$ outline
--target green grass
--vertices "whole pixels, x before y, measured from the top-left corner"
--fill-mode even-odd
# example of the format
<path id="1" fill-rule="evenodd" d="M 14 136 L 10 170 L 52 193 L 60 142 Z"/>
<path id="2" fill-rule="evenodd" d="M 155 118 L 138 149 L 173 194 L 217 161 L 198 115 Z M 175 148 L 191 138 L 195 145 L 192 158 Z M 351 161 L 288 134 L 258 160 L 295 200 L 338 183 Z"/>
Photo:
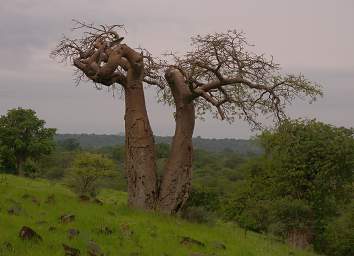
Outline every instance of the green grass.
<path id="1" fill-rule="evenodd" d="M 102 191 L 98 197 L 105 203 L 101 205 L 90 202 L 80 202 L 75 195 L 64 186 L 44 180 L 32 180 L 9 175 L 0 175 L 0 255 L 41 256 L 65 255 L 61 243 L 80 249 L 82 256 L 87 254 L 86 244 L 91 240 L 95 241 L 106 255 L 116 256 L 121 255 L 176 256 L 205 255 L 255 256 L 284 256 L 288 255 L 309 256 L 315 254 L 308 252 L 295 250 L 268 237 L 250 232 L 246 234 L 243 230 L 231 225 L 220 223 L 212 226 L 190 223 L 174 217 L 159 215 L 155 213 L 148 213 L 130 209 L 126 205 L 126 194 L 122 192 L 107 190 Z M 23 241 L 19 238 L 19 230 L 25 225 L 30 227 L 43 237 L 43 241 L 38 243 Z M 205 247 L 193 245 L 180 245 L 181 236 L 187 236 L 205 243 Z M 76 220 L 67 224 L 60 224 L 58 219 L 61 215 L 67 213 L 75 214 Z M 79 237 L 70 240 L 67 235 L 68 228 L 77 228 L 80 232 Z M 14 206 L 23 208 L 18 215 L 10 215 L 7 210 Z M 112 234 L 108 235 L 97 232 L 100 228 L 106 226 L 113 230 Z M 14 251 L 4 249 L 3 242 L 10 242 L 15 249 Z M 54 194 L 56 203 L 50 204 L 46 203 L 48 196 Z M 224 244 L 227 250 L 215 248 L 215 242 Z M 39 205 L 32 201 L 33 197 L 40 201 Z M 47 230 L 52 226 L 56 227 L 55 231 Z"/>

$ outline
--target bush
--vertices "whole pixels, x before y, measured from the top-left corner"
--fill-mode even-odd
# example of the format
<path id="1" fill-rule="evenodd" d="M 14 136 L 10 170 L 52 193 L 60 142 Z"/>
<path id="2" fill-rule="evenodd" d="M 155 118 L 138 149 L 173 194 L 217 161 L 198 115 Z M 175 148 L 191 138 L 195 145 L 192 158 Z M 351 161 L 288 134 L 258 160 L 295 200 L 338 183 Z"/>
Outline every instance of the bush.
<path id="1" fill-rule="evenodd" d="M 114 162 L 111 160 L 99 154 L 89 153 L 86 152 L 77 154 L 72 164 L 72 168 L 69 168 L 65 176 L 66 183 L 73 191 L 79 195 L 95 196 L 99 187 L 99 181 L 106 177 L 110 177 L 114 176 L 113 170 L 114 168 Z"/>
<path id="2" fill-rule="evenodd" d="M 324 245 L 323 252 L 328 255 L 335 256 L 341 256 L 354 255 L 354 202 L 352 202 L 340 215 L 328 224 L 323 235 L 323 240 L 324 240 L 322 244 Z"/>
<path id="3" fill-rule="evenodd" d="M 24 163 L 23 167 L 23 171 L 25 176 L 31 178 L 35 178 L 40 176 L 40 170 L 37 164 L 33 160 L 29 159 Z"/>

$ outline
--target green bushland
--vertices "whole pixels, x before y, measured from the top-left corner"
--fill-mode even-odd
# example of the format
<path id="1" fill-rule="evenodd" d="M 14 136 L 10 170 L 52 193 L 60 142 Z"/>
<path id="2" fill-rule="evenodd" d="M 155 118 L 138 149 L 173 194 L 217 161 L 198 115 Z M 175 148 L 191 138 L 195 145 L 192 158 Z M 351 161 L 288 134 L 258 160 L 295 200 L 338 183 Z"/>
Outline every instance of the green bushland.
<path id="1" fill-rule="evenodd" d="M 293 249 L 271 237 L 251 232 L 244 233 L 244 230 L 234 225 L 217 222 L 213 225 L 191 223 L 176 217 L 166 216 L 151 212 L 143 212 L 126 208 L 126 193 L 107 189 L 102 189 L 97 197 L 102 201 L 103 206 L 92 202 L 81 202 L 73 192 L 59 183 L 38 179 L 31 179 L 9 175 L 0 174 L 0 255 L 21 255 L 32 256 L 63 255 L 62 243 L 80 249 L 82 255 L 86 255 L 86 246 L 90 240 L 95 241 L 106 255 L 141 255 L 158 256 L 166 255 L 187 256 L 197 253 L 204 255 L 267 256 L 304 255 L 314 255 L 313 253 Z M 43 241 L 38 243 L 23 241 L 18 236 L 20 228 L 25 225 L 31 227 L 42 237 Z M 194 245 L 187 246 L 179 244 L 182 236 L 187 236 L 205 243 L 205 247 Z M 59 223 L 59 217 L 64 214 L 74 214 L 76 218 L 73 222 L 65 224 Z M 80 232 L 77 238 L 69 239 L 66 232 L 71 228 L 77 228 Z M 13 253 L 5 248 L 4 242 L 9 242 L 14 249 Z M 17 207 L 16 215 L 12 215 L 7 212 L 10 207 Z M 99 231 L 107 227 L 112 230 L 112 234 L 104 234 Z M 226 250 L 219 248 L 221 243 L 226 246 Z M 55 198 L 50 202 L 46 202 L 50 196 Z M 55 227 L 55 231 L 49 231 L 49 227 Z"/>

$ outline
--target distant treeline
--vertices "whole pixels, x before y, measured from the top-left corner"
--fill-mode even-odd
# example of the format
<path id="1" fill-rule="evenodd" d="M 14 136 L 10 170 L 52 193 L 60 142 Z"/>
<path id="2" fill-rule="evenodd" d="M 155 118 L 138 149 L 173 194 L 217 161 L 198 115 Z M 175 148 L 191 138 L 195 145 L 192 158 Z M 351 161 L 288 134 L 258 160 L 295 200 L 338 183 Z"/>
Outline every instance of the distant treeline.
<path id="1" fill-rule="evenodd" d="M 226 138 L 224 139 L 216 139 L 202 138 L 198 136 L 198 137 L 193 138 L 193 143 L 195 148 L 201 149 L 212 152 L 232 151 L 241 155 L 258 155 L 262 153 L 262 149 L 251 140 Z M 99 148 L 107 146 L 121 145 L 124 144 L 124 136 L 118 135 L 109 135 L 87 134 L 56 134 L 55 139 L 58 142 L 71 138 L 73 138 L 77 140 L 82 148 Z M 165 137 L 161 136 L 154 136 L 157 143 L 171 144 L 172 137 L 168 136 Z"/>

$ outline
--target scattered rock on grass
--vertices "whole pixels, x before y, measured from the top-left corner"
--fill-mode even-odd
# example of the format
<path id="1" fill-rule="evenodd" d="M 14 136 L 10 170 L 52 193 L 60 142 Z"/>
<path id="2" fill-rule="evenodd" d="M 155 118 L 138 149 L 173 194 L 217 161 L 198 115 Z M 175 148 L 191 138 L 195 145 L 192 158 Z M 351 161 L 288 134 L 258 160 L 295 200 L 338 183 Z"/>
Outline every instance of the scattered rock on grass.
<path id="1" fill-rule="evenodd" d="M 64 248 L 65 256 L 79 256 L 80 254 L 80 250 L 69 246 L 65 244 L 62 244 L 63 248 Z"/>
<path id="2" fill-rule="evenodd" d="M 8 209 L 8 214 L 11 215 L 16 215 L 16 216 L 20 215 L 20 214 L 22 210 L 21 206 L 17 205 L 15 205 L 11 207 Z"/>
<path id="3" fill-rule="evenodd" d="M 181 237 L 180 244 L 185 245 L 196 245 L 201 247 L 205 247 L 205 244 L 202 242 L 192 238 L 185 236 L 183 237 Z"/>
<path id="4" fill-rule="evenodd" d="M 89 241 L 88 245 L 87 246 L 87 252 L 89 256 L 104 256 L 104 254 L 98 244 L 93 241 Z"/>
<path id="5" fill-rule="evenodd" d="M 79 230 L 72 228 L 68 230 L 67 235 L 68 233 L 68 238 L 71 239 L 72 239 L 78 236 L 80 232 Z"/>
<path id="6" fill-rule="evenodd" d="M 65 215 L 61 215 L 59 219 L 62 224 L 66 224 L 71 222 L 75 220 L 75 215 L 71 214 L 63 214 Z"/>
<path id="7" fill-rule="evenodd" d="M 38 234 L 32 229 L 30 227 L 24 226 L 23 226 L 20 231 L 19 236 L 22 240 L 23 240 L 42 241 L 42 237 Z"/>
<path id="8" fill-rule="evenodd" d="M 38 206 L 40 206 L 40 202 L 36 197 L 32 197 L 31 201 Z"/>

